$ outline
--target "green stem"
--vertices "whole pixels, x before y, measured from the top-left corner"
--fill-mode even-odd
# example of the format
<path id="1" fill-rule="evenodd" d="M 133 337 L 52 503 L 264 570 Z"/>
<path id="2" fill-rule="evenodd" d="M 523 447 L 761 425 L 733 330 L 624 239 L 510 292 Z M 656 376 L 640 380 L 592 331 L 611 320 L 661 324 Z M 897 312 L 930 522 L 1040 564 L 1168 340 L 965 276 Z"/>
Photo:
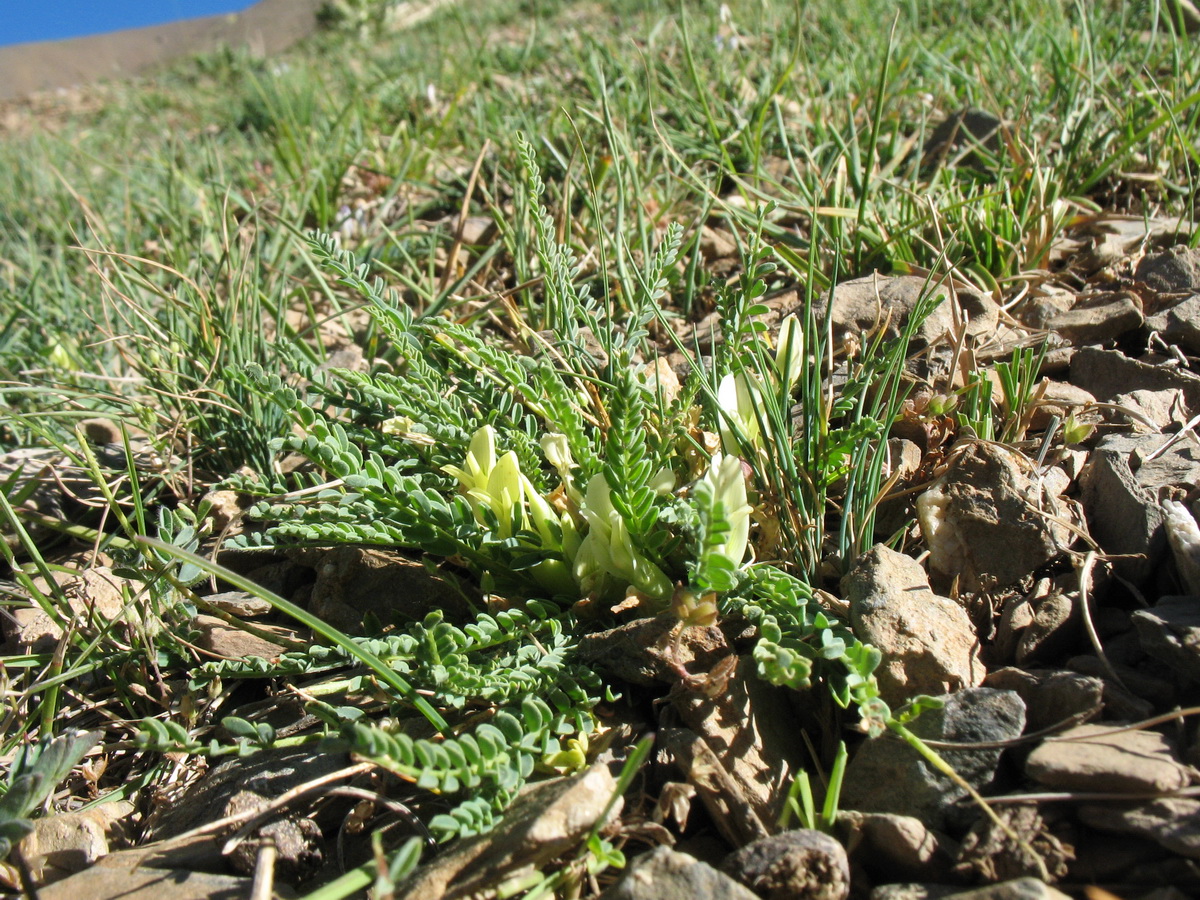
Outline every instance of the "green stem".
<path id="1" fill-rule="evenodd" d="M 1039 876 L 1044 882 L 1049 883 L 1051 879 L 1044 860 L 1038 852 L 1006 822 L 998 816 L 989 803 L 932 748 L 905 726 L 894 720 L 888 723 L 889 728 L 901 737 L 934 768 L 968 793 L 987 816 L 1005 835 L 1025 852 L 1037 867 Z"/>

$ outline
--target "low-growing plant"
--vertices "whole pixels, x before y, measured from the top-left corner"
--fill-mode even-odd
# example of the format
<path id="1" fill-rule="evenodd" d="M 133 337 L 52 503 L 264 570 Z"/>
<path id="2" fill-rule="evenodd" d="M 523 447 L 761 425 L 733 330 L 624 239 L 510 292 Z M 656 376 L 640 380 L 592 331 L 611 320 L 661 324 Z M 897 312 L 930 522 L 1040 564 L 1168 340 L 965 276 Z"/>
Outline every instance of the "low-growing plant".
<path id="1" fill-rule="evenodd" d="M 798 690 L 822 682 L 840 706 L 857 709 L 863 730 L 878 735 L 891 720 L 873 677 L 880 656 L 816 603 L 810 585 L 824 561 L 826 505 L 836 492 L 846 515 L 862 518 L 837 529 L 844 553 L 870 537 L 871 484 L 878 484 L 877 454 L 896 403 L 903 341 L 850 361 L 850 378 L 838 392 L 829 387 L 834 351 L 817 333 L 813 299 L 772 338 L 761 319 L 770 250 L 755 238 L 745 278 L 722 295 L 723 335 L 710 362 L 692 356 L 683 385 L 674 384 L 655 360 L 647 329 L 666 293 L 681 241 L 680 227 L 671 225 L 632 283 L 623 286 L 624 309 L 609 309 L 580 282 L 572 250 L 553 242 L 549 220 L 539 211 L 534 244 L 543 276 L 542 315 L 556 337 L 551 341 L 511 308 L 509 341 L 437 316 L 418 316 L 326 239 L 313 239 L 311 253 L 345 286 L 361 295 L 391 346 L 387 365 L 368 371 L 308 369 L 302 387 L 259 369 L 251 377 L 294 423 L 293 434 L 275 440 L 275 450 L 300 455 L 309 465 L 291 484 L 245 476 L 230 483 L 264 498 L 249 514 L 259 524 L 235 540 L 244 548 L 351 543 L 402 548 L 453 561 L 469 571 L 485 595 L 507 597 L 506 612 L 480 610 L 463 626 L 437 613 L 384 638 L 351 638 L 228 572 L 221 577 L 259 593 L 331 644 L 265 661 L 210 663 L 192 688 L 228 678 L 314 675 L 308 708 L 324 722 L 323 736 L 428 791 L 458 799 L 429 825 L 442 838 L 486 829 L 538 766 L 570 769 L 584 764 L 594 707 L 607 689 L 572 657 L 574 639 L 593 619 L 636 606 L 643 614 L 674 613 L 687 626 L 736 615 L 758 628 L 753 657 L 760 678 Z M 233 718 L 224 727 L 234 741 L 205 742 L 171 719 L 150 719 L 138 741 L 141 748 L 224 754 L 280 745 L 271 729 Z M 761 547 L 783 548 L 781 516 L 805 539 L 786 558 L 755 559 Z M 410 736 L 414 712 L 443 734 L 437 742 Z M 373 689 L 382 721 L 346 699 Z M 196 556 L 176 547 L 170 555 L 215 573 Z M 531 153 L 524 154 L 534 198 L 539 180 Z"/>

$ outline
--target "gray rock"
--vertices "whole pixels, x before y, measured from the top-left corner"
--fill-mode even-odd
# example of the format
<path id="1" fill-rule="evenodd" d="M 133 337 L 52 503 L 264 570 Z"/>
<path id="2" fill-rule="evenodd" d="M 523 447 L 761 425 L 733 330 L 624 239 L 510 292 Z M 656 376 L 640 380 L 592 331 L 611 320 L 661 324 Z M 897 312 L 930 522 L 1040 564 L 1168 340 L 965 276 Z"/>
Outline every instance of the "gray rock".
<path id="1" fill-rule="evenodd" d="M 797 828 L 753 841 L 728 856 L 721 865 L 722 871 L 744 884 L 765 900 L 844 900 L 850 892 L 850 870 L 845 850 L 837 840 L 822 832 Z"/>
<path id="2" fill-rule="evenodd" d="M 1044 379 L 1044 387 L 1038 386 L 1041 397 L 1030 418 L 1029 428 L 1033 433 L 1042 430 L 1049 426 L 1051 417 L 1056 416 L 1062 420 L 1088 406 L 1095 403 L 1095 398 L 1087 391 L 1066 382 Z"/>
<path id="3" fill-rule="evenodd" d="M 1055 725 L 1074 717 L 1097 713 L 1102 709 L 1104 684 L 1101 679 L 1066 671 L 1026 671 L 1011 667 L 990 672 L 984 683 L 986 687 L 1015 691 L 1025 703 L 1027 712 L 1027 729 L 1036 732 Z"/>
<path id="4" fill-rule="evenodd" d="M 1115 292 L 1088 296 L 1083 294 L 1070 311 L 1059 313 L 1048 318 L 1040 327 L 1054 332 L 1073 343 L 1105 343 L 1141 326 L 1143 322 L 1141 304 L 1137 297 L 1127 292 Z"/>
<path id="5" fill-rule="evenodd" d="M 601 900 L 698 900 L 703 897 L 718 900 L 758 900 L 757 895 L 725 874 L 689 855 L 661 846 L 633 860 L 625 870 L 618 881 L 608 887 L 600 896 Z"/>
<path id="6" fill-rule="evenodd" d="M 1070 531 L 1050 517 L 1068 518 L 1060 500 L 1036 478 L 1032 463 L 1020 454 L 993 443 L 974 442 L 957 455 L 944 475 L 917 499 L 918 521 L 930 552 L 929 568 L 948 582 L 957 578 L 961 589 L 972 592 L 990 590 L 1016 582 L 1059 555 L 1073 540 Z"/>
<path id="7" fill-rule="evenodd" d="M 1155 705 L 1145 698 L 1148 694 L 1160 700 L 1171 700 L 1174 692 L 1169 689 L 1164 693 L 1158 694 L 1143 691 L 1144 685 L 1139 682 L 1138 673 L 1126 666 L 1110 661 L 1120 681 L 1115 680 L 1104 662 L 1094 655 L 1088 654 L 1072 657 L 1066 661 L 1066 668 L 1078 674 L 1098 679 L 1103 685 L 1104 712 L 1108 718 L 1125 721 L 1134 721 L 1148 717 L 1154 713 Z"/>
<path id="8" fill-rule="evenodd" d="M 257 870 L 259 852 L 266 843 L 275 849 L 275 876 L 280 881 L 292 884 L 302 883 L 315 875 L 325 862 L 324 842 L 320 827 L 315 821 L 302 815 L 284 814 L 257 828 L 234 848 L 228 855 L 229 865 L 241 874 L 252 875 Z M 261 812 L 267 805 L 267 800 L 257 793 L 243 792 L 234 796 L 226 807 L 227 815 Z"/>
<path id="9" fill-rule="evenodd" d="M 47 884 L 84 869 L 109 854 L 110 836 L 118 837 L 122 830 L 120 820 L 131 815 L 135 810 L 134 805 L 124 800 L 82 810 L 49 815 L 33 820 L 33 830 L 20 841 L 19 848 L 34 880 L 39 884 Z"/>
<path id="10" fill-rule="evenodd" d="M 1188 442 L 1179 442 L 1153 460 L 1148 459 L 1168 439 L 1161 435 L 1111 435 L 1102 439 L 1093 452 L 1081 476 L 1081 499 L 1088 522 L 1090 533 L 1106 553 L 1131 555 L 1138 558 L 1115 559 L 1112 564 L 1116 573 L 1137 585 L 1143 585 L 1162 565 L 1167 549 L 1165 517 L 1158 501 L 1161 494 L 1177 489 L 1187 490 L 1200 481 L 1200 451 Z"/>
<path id="11" fill-rule="evenodd" d="M 1178 245 L 1160 252 L 1148 254 L 1137 264 L 1134 274 L 1137 281 L 1157 294 L 1193 294 L 1200 293 L 1200 250 L 1191 249 L 1184 245 Z"/>
<path id="12" fill-rule="evenodd" d="M 1068 228 L 1066 233 L 1055 240 L 1049 258 L 1051 262 L 1069 262 L 1071 270 L 1085 278 L 1103 268 L 1142 254 L 1146 246 L 1161 246 L 1168 242 L 1178 242 L 1181 231 L 1185 240 L 1190 233 L 1190 223 L 1182 222 L 1176 217 L 1149 217 L 1108 213 L 1087 217 Z"/>
<path id="13" fill-rule="evenodd" d="M 1200 353 L 1200 295 L 1194 295 L 1181 302 L 1147 319 L 1145 324 L 1148 329 L 1158 333 L 1161 338 L 1169 344 L 1176 344 L 1186 352 Z"/>
<path id="14" fill-rule="evenodd" d="M 919 819 L 909 816 L 881 813 L 865 813 L 847 810 L 839 813 L 838 826 L 850 835 L 846 845 L 853 847 L 852 861 L 878 880 L 886 881 L 898 878 L 919 882 L 940 882 L 953 880 L 952 866 L 959 847 L 953 840 L 928 828 Z"/>
<path id="15" fill-rule="evenodd" d="M 265 800 L 274 798 L 299 784 L 329 774 L 348 764 L 348 754 L 324 752 L 310 746 L 280 750 L 268 750 L 246 759 L 227 759 L 208 771 L 200 780 L 189 787 L 179 802 L 160 807 L 147 823 L 147 831 L 153 839 L 169 838 L 189 830 L 197 825 L 224 817 L 231 803 L 247 801 L 245 794 L 253 794 Z"/>
<path id="16" fill-rule="evenodd" d="M 1112 651 L 1108 656 L 1111 672 L 1097 656 L 1089 654 L 1069 658 L 1066 662 L 1066 668 L 1087 675 L 1111 679 L 1115 676 L 1131 694 L 1152 701 L 1155 706 L 1169 706 L 1175 703 L 1175 678 L 1171 671 L 1146 655 L 1140 645 L 1136 632 L 1131 630 L 1106 639 L 1106 644 Z"/>
<path id="17" fill-rule="evenodd" d="M 1099 401 L 1110 402 L 1118 395 L 1137 390 L 1161 391 L 1176 388 L 1182 391 L 1190 411 L 1200 409 L 1200 377 L 1174 366 L 1156 365 L 1151 362 L 1131 359 L 1119 351 L 1085 347 L 1078 350 L 1071 358 L 1069 377 L 1071 383 L 1092 393 Z"/>
<path id="18" fill-rule="evenodd" d="M 1096 792 L 1162 792 L 1176 790 L 1190 784 L 1190 770 L 1175 758 L 1172 747 L 1160 733 L 1141 730 L 1118 731 L 1119 724 L 1107 723 L 1103 725 L 1080 725 L 1045 741 L 1030 754 L 1025 765 L 1026 774 L 1040 784 L 1051 789 Z"/>
<path id="19" fill-rule="evenodd" d="M 674 684 L 679 680 L 678 665 L 692 671 L 709 671 L 732 652 L 722 632 L 717 627 L 689 628 L 684 641 L 677 641 L 678 617 L 670 613 L 650 618 L 636 619 L 606 630 L 592 633 L 580 639 L 578 654 L 579 658 L 608 678 L 622 680 L 638 686 L 647 687 L 657 684 Z"/>
<path id="20" fill-rule="evenodd" d="M 1077 293 L 1068 289 L 1050 284 L 1031 288 L 1024 297 L 1010 312 L 1017 317 L 1020 322 L 1030 328 L 1041 329 L 1056 316 L 1070 311 L 1076 302 Z"/>
<path id="21" fill-rule="evenodd" d="M 1005 803 L 996 805 L 993 810 L 1003 826 L 985 814 L 979 814 L 968 833 L 963 838 L 955 872 L 973 882 L 991 884 L 1047 874 L 1052 881 L 1058 881 L 1068 874 L 1068 863 L 1074 858 L 1073 848 L 1065 843 L 1053 832 L 1035 804 L 1019 803 Z M 1012 840 L 1011 833 L 1020 836 L 1022 840 Z"/>
<path id="22" fill-rule="evenodd" d="M 910 351 L 918 351 L 946 338 L 955 325 L 951 305 L 951 291 L 947 286 L 915 276 L 888 276 L 875 274 L 841 283 L 832 290 L 832 303 L 829 291 L 818 300 L 816 310 L 819 321 L 829 319 L 835 343 L 839 344 L 851 338 L 858 340 L 869 339 L 882 331 L 884 339 L 893 340 L 899 337 L 915 310 L 929 302 L 926 298 L 939 297 L 937 304 L 918 327 L 910 343 Z M 991 297 L 960 289 L 954 294 L 967 322 L 966 330 L 969 337 L 982 337 L 993 332 L 997 326 L 999 309 Z"/>
<path id="23" fill-rule="evenodd" d="M 950 805 L 967 793 L 949 779 L 932 769 L 914 749 L 896 736 L 884 735 L 861 746 L 848 767 L 840 805 L 845 809 L 918 817 L 930 829 L 943 830 Z M 1025 705 L 1014 692 L 973 687 L 944 697 L 944 707 L 926 712 L 910 726 L 913 732 L 926 739 L 954 742 L 993 742 L 1010 740 L 1021 735 L 1025 724 Z M 938 752 L 954 770 L 978 791 L 993 780 L 1002 750 L 992 748 L 972 750 L 942 750 Z"/>
<path id="24" fill-rule="evenodd" d="M 1182 391 L 1176 388 L 1160 391 L 1138 390 L 1116 395 L 1112 402 L 1133 414 L 1129 415 L 1123 411 L 1110 409 L 1105 411 L 1106 418 L 1124 427 L 1131 424 L 1135 433 L 1159 433 L 1174 423 L 1180 423 L 1187 420 L 1185 401 Z"/>
<path id="25" fill-rule="evenodd" d="M 856 634 L 880 650 L 884 658 L 877 672 L 883 698 L 897 706 L 918 693 L 941 694 L 962 687 L 977 686 L 986 674 L 979 657 L 979 641 L 969 617 L 961 606 L 932 592 L 923 569 L 915 560 L 879 544 L 862 556 L 841 584 L 850 608 L 851 622 Z"/>
<path id="26" fill-rule="evenodd" d="M 1121 804 L 1083 804 L 1078 811 L 1079 819 L 1096 830 L 1125 835 L 1135 835 L 1152 841 L 1173 853 L 1192 859 L 1200 859 L 1200 801 L 1186 798 L 1162 798 L 1145 803 L 1133 805 Z"/>
<path id="27" fill-rule="evenodd" d="M 1081 634 L 1077 592 L 1067 592 L 1047 577 L 1039 580 L 1028 595 L 1012 597 L 1004 604 L 995 640 L 996 653 L 1000 659 L 1011 658 L 1019 665 L 1060 658 L 1074 646 Z"/>
<path id="28" fill-rule="evenodd" d="M 1078 640 L 1080 629 L 1079 601 L 1076 593 L 1056 590 L 1033 602 L 1033 621 L 1019 637 L 1014 660 L 1021 665 L 1058 658 Z"/>
<path id="29" fill-rule="evenodd" d="M 1195 682 L 1200 682 L 1200 598 L 1193 596 L 1168 596 L 1160 599 L 1153 608 L 1134 611 L 1131 618 L 1137 630 L 1141 645 L 1150 656 L 1163 662 L 1185 677 Z"/>

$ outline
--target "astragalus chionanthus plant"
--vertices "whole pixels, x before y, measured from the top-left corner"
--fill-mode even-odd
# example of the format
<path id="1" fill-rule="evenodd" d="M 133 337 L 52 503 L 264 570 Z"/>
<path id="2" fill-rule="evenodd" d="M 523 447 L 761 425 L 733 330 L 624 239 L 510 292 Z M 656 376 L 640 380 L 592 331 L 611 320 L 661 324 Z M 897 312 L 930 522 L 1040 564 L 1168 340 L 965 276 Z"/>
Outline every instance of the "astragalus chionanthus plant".
<path id="1" fill-rule="evenodd" d="M 871 538 L 870 510 L 880 482 L 877 452 L 894 401 L 903 348 L 879 348 L 848 367 L 837 394 L 829 388 L 830 353 L 809 304 L 772 334 L 762 320 L 770 252 L 754 239 L 743 278 L 721 293 L 722 333 L 710 358 L 686 352 L 683 382 L 654 355 L 647 328 L 660 312 L 681 243 L 682 228 L 671 225 L 617 310 L 589 294 L 569 249 L 554 242 L 552 221 L 540 214 L 534 224 L 545 293 L 535 323 L 510 306 L 506 335 L 485 333 L 442 316 L 419 317 L 324 240 L 313 241 L 313 252 L 342 283 L 362 294 L 394 354 L 371 371 L 310 371 L 302 389 L 260 372 L 262 388 L 295 419 L 295 433 L 277 445 L 310 461 L 307 485 L 239 484 L 264 496 L 251 515 L 264 526 L 239 538 L 244 547 L 348 543 L 409 548 L 468 568 L 485 594 L 504 598 L 507 611 L 458 627 L 434 611 L 425 622 L 370 646 L 440 712 L 432 722 L 445 732 L 448 714 L 485 703 L 499 710 L 489 725 L 460 727 L 437 743 L 411 740 L 403 730 L 323 711 L 359 754 L 445 794 L 469 787 L 470 798 L 433 824 L 445 837 L 485 827 L 539 762 L 582 761 L 602 685 L 572 658 L 573 636 L 619 611 L 677 615 L 683 627 L 737 615 L 758 627 L 753 656 L 760 678 L 796 689 L 822 682 L 842 706 L 857 708 L 864 731 L 877 733 L 894 720 L 875 688 L 878 654 L 818 606 L 808 585 L 817 568 Z M 525 154 L 529 195 L 535 202 L 542 191 L 530 152 Z M 826 534 L 827 503 L 837 494 L 842 526 Z M 286 653 L 278 666 L 301 664 Z"/>

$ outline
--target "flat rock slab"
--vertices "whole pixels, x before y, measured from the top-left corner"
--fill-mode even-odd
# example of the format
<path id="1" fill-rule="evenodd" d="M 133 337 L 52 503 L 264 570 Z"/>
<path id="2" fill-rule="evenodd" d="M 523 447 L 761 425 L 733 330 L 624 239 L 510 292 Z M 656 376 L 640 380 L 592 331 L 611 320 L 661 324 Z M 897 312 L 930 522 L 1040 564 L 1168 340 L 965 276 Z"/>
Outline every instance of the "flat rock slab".
<path id="1" fill-rule="evenodd" d="M 1169 851 L 1193 859 L 1200 859 L 1200 801 L 1183 798 L 1165 798 L 1133 806 L 1118 806 L 1111 804 L 1085 804 L 1077 811 L 1081 821 L 1097 830 L 1125 835 L 1135 835 L 1153 841 Z"/>
<path id="2" fill-rule="evenodd" d="M 1116 292 L 1083 297 L 1068 311 L 1051 316 L 1041 326 L 1055 332 L 1073 344 L 1100 343 L 1112 340 L 1141 326 L 1144 320 L 1140 301 L 1136 296 L 1126 292 Z"/>
<path id="3" fill-rule="evenodd" d="M 858 561 L 841 585 L 849 605 L 851 622 L 856 634 L 882 652 L 883 660 L 877 672 L 882 697 L 897 706 L 918 693 L 938 695 L 963 687 L 978 686 L 986 674 L 979 655 L 979 640 L 967 612 L 953 600 L 934 594 L 923 569 L 916 561 L 883 545 L 876 545 Z"/>
<path id="4" fill-rule="evenodd" d="M 298 631 L 280 626 L 264 625 L 257 626 L 260 631 L 279 637 L 280 642 L 274 642 L 231 625 L 214 616 L 200 615 L 192 619 L 191 626 L 199 632 L 194 641 L 198 646 L 217 656 L 229 659 L 244 659 L 255 657 L 270 660 L 285 651 L 285 642 L 294 642 L 300 639 Z"/>
<path id="5" fill-rule="evenodd" d="M 1171 746 L 1160 733 L 1142 730 L 1114 731 L 1119 725 L 1081 725 L 1043 743 L 1031 753 L 1026 762 L 1026 774 L 1040 784 L 1053 789 L 1098 792 L 1162 792 L 1178 790 L 1191 782 L 1190 770 L 1175 759 Z"/>
<path id="6" fill-rule="evenodd" d="M 38 891 L 39 900 L 156 900 L 243 900 L 250 895 L 252 879 L 248 878 L 189 871 L 142 868 L 132 870 L 101 865 L 95 866 Z M 285 886 L 276 886 L 277 896 L 289 898 L 297 896 Z"/>
<path id="7" fill-rule="evenodd" d="M 1200 596 L 1166 596 L 1151 608 L 1132 612 L 1131 619 L 1137 631 L 1140 643 L 1147 654 L 1167 664 L 1174 670 L 1194 682 L 1200 682 Z"/>
<path id="8" fill-rule="evenodd" d="M 677 852 L 663 845 L 631 861 L 618 881 L 608 887 L 600 896 L 601 900 L 726 900 L 761 900 L 757 895 L 727 875 L 687 854 Z"/>
<path id="9" fill-rule="evenodd" d="M 1137 390 L 1161 391 L 1176 388 L 1182 391 L 1190 411 L 1200 410 L 1200 376 L 1174 367 L 1133 359 L 1116 350 L 1104 350 L 1093 347 L 1083 347 L 1071 357 L 1069 378 L 1071 383 L 1090 392 L 1103 402 L 1111 401 L 1119 394 Z"/>

